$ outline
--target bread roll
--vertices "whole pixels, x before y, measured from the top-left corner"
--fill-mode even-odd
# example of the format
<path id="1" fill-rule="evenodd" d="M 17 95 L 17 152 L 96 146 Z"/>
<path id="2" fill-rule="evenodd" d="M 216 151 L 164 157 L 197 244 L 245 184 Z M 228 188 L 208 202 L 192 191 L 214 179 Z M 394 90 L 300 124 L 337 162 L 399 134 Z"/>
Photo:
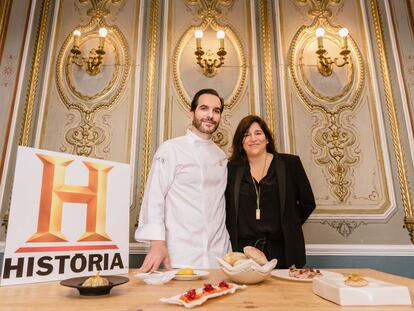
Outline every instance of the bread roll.
<path id="1" fill-rule="evenodd" d="M 223 260 L 224 258 L 224 262 L 225 261 L 231 265 L 234 265 L 235 262 L 242 259 L 247 259 L 246 255 L 242 253 L 238 252 L 230 252 L 226 254 L 225 253 Z"/>
<path id="2" fill-rule="evenodd" d="M 245 262 L 250 261 L 250 259 L 249 259 L 246 257 L 242 259 L 240 259 L 234 262 L 233 266 L 236 266 L 244 263 Z"/>
<path id="3" fill-rule="evenodd" d="M 250 246 L 246 246 L 243 250 L 245 255 L 249 258 L 253 259 L 254 261 L 260 265 L 264 265 L 268 263 L 268 261 L 264 253 L 258 249 L 254 247 Z"/>

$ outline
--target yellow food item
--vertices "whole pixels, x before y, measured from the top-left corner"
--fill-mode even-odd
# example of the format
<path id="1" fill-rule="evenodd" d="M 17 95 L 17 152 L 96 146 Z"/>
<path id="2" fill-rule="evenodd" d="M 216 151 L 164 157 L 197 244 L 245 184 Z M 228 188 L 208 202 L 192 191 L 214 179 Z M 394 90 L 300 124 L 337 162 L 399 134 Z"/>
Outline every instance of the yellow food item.
<path id="1" fill-rule="evenodd" d="M 366 279 L 359 275 L 355 274 L 349 274 L 344 282 L 345 282 L 346 285 L 353 287 L 361 287 L 366 286 L 368 285 L 368 281 Z"/>
<path id="2" fill-rule="evenodd" d="M 176 273 L 176 275 L 194 275 L 194 270 L 191 268 L 183 268 L 179 270 Z"/>
<path id="3" fill-rule="evenodd" d="M 104 286 L 109 285 L 109 281 L 105 278 L 100 276 L 98 271 L 95 276 L 91 277 L 90 277 L 83 282 L 81 286 L 84 287 L 93 287 Z"/>

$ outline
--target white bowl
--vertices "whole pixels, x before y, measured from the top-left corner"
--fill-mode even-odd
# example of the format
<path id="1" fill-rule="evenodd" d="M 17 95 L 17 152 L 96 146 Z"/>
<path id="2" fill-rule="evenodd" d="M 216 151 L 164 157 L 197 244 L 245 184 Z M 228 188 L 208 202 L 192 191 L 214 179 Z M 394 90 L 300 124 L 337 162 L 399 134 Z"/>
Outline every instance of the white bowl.
<path id="1" fill-rule="evenodd" d="M 228 270 L 224 268 L 222 268 L 223 271 L 231 281 L 232 281 L 239 284 L 255 284 L 261 282 L 267 278 L 271 275 L 270 271 L 266 273 L 263 273 L 256 270 L 254 270 L 250 268 L 246 270 L 236 271 L 233 272 Z"/>

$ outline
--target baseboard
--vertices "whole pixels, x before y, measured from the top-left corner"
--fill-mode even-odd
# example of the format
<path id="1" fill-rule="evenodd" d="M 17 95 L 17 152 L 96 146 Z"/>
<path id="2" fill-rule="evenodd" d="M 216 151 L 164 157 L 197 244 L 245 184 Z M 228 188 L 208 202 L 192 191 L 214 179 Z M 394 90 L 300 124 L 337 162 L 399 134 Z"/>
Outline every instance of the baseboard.
<path id="1" fill-rule="evenodd" d="M 414 245 L 394 245 L 372 244 L 365 245 L 361 244 L 306 244 L 306 254 L 309 256 L 381 256 L 414 256 Z M 130 243 L 130 254 L 146 254 L 149 248 L 148 244 L 140 243 Z M 5 247 L 5 242 L 0 240 L 0 253 L 4 253 Z"/>
<path id="2" fill-rule="evenodd" d="M 414 256 L 414 245 L 394 245 L 370 244 L 366 245 L 360 244 L 306 244 L 306 254 L 309 256 L 375 256 Z"/>

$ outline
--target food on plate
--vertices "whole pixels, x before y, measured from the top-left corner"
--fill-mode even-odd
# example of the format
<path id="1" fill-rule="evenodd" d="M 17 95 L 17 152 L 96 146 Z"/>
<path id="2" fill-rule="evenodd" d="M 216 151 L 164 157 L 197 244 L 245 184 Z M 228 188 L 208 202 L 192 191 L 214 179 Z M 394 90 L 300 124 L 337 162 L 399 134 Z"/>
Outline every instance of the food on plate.
<path id="1" fill-rule="evenodd" d="M 82 284 L 81 286 L 84 287 L 92 287 L 105 286 L 109 285 L 109 281 L 105 278 L 100 276 L 98 271 L 95 276 L 87 278 Z"/>
<path id="2" fill-rule="evenodd" d="M 231 265 L 234 265 L 237 261 L 245 259 L 247 259 L 246 255 L 240 252 L 230 252 L 226 254 L 225 254 L 223 258 L 224 260 L 225 261 Z"/>
<path id="3" fill-rule="evenodd" d="M 210 284 L 204 284 L 203 291 L 203 293 L 212 293 L 216 291 L 216 289 Z"/>
<path id="4" fill-rule="evenodd" d="M 345 276 L 347 276 L 347 277 L 344 282 L 347 285 L 353 287 L 363 287 L 368 285 L 368 281 L 364 278 L 361 276 L 357 274 L 350 274 Z"/>
<path id="5" fill-rule="evenodd" d="M 226 289 L 230 288 L 230 284 L 229 284 L 225 281 L 221 281 L 218 285 L 218 287 L 222 289 Z"/>
<path id="6" fill-rule="evenodd" d="M 294 278 L 303 279 L 312 279 L 317 276 L 322 276 L 322 274 L 319 269 L 315 269 L 309 268 L 299 269 L 294 266 L 296 265 L 291 265 L 293 266 L 289 267 L 289 276 Z"/>
<path id="7" fill-rule="evenodd" d="M 258 249 L 254 247 L 250 246 L 247 246 L 243 248 L 244 253 L 247 257 L 252 259 L 257 263 L 261 265 L 264 265 L 268 263 L 268 261 L 264 253 Z"/>
<path id="8" fill-rule="evenodd" d="M 207 296 L 213 293 L 221 292 L 231 288 L 231 285 L 224 281 L 222 281 L 216 286 L 215 286 L 211 284 L 204 284 L 204 286 L 201 290 L 191 289 L 184 294 L 179 297 L 179 299 L 187 303 L 201 298 L 205 296 Z"/>
<path id="9" fill-rule="evenodd" d="M 176 273 L 176 275 L 193 275 L 195 274 L 193 269 L 191 268 L 181 268 L 183 269 L 179 269 Z"/>
<path id="10" fill-rule="evenodd" d="M 268 261 L 264 253 L 258 249 L 254 247 L 250 246 L 247 246 L 243 248 L 244 253 L 238 252 L 230 252 L 224 255 L 223 260 L 227 262 L 229 264 L 233 266 L 236 266 L 250 260 L 252 260 L 258 264 L 260 265 L 264 265 L 268 263 Z"/>

